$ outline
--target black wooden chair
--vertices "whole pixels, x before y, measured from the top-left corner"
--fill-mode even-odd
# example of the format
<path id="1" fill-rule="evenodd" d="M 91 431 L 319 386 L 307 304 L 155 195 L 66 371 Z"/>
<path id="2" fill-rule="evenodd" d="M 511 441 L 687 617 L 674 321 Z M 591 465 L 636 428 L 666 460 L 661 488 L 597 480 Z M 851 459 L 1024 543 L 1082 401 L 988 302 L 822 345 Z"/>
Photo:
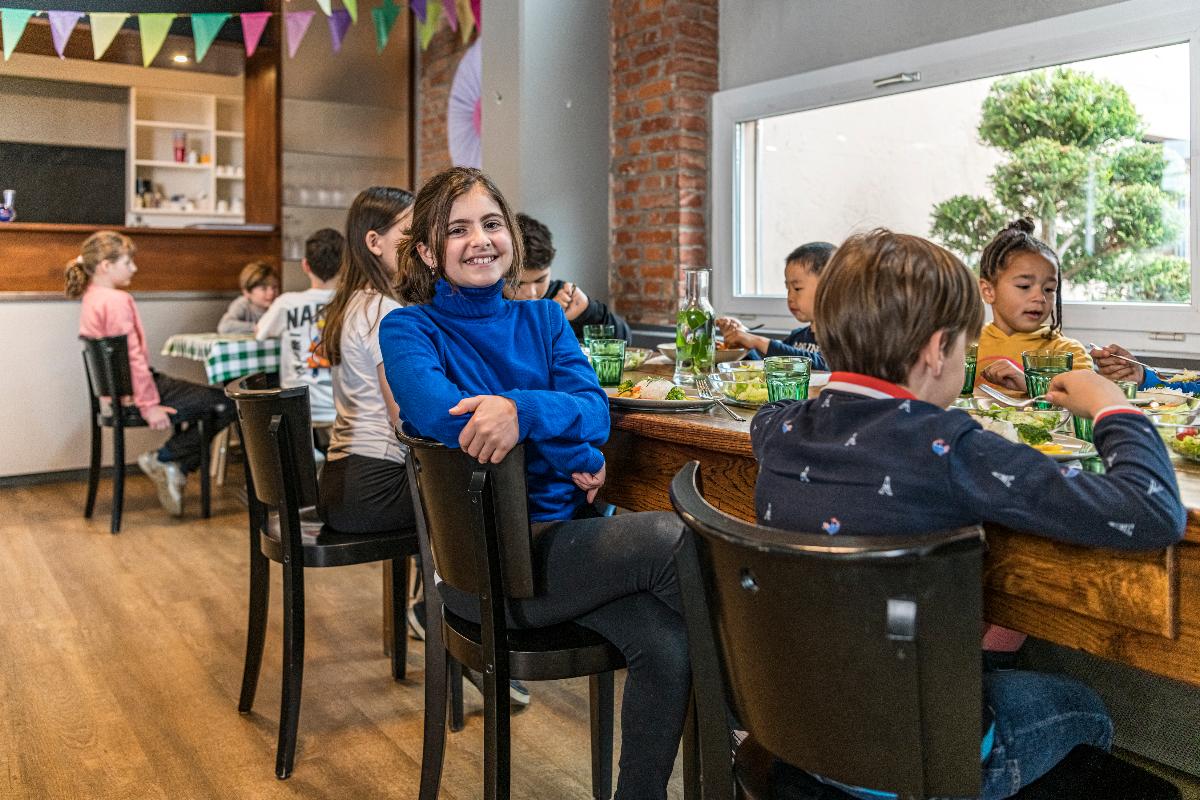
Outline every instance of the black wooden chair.
<path id="1" fill-rule="evenodd" d="M 976 797 L 980 790 L 981 667 L 980 636 L 983 537 L 980 527 L 909 537 L 829 537 L 755 526 L 722 513 L 703 500 L 698 462 L 690 462 L 674 477 L 670 492 L 673 505 L 690 530 L 677 548 L 676 561 L 686 612 L 698 714 L 703 798 L 790 798 L 845 800 L 849 795 L 808 777 L 802 770 L 851 785 L 891 790 L 903 798 Z M 1169 800 L 1180 797 L 1173 785 L 1095 748 L 1078 747 L 1054 770 L 1015 796 L 1021 800 Z M 730 761 L 727 707 L 750 736 Z M 780 793 L 780 773 L 793 788 Z"/>
<path id="2" fill-rule="evenodd" d="M 283 780 L 292 773 L 300 708 L 304 643 L 304 569 L 390 561 L 392 584 L 392 678 L 402 681 L 406 676 L 407 639 L 404 614 L 408 579 L 408 559 L 419 550 L 415 531 L 411 529 L 373 534 L 346 534 L 323 525 L 313 512 L 317 491 L 307 387 L 283 389 L 270 387 L 267 375 L 252 375 L 228 386 L 225 394 L 236 402 L 241 436 L 245 453 L 250 542 L 250 586 L 246 656 L 239 705 L 241 714 L 252 710 L 262 658 L 268 614 L 270 580 L 268 559 L 280 563 L 283 569 L 283 675 L 276 776 Z"/>
<path id="3" fill-rule="evenodd" d="M 526 500 L 523 448 L 520 444 L 499 464 L 482 465 L 460 450 L 400 434 L 400 440 L 409 447 L 408 466 L 414 496 L 421 549 L 427 620 L 425 649 L 426 659 L 425 716 L 420 799 L 433 800 L 437 797 L 443 764 L 451 659 L 482 673 L 484 702 L 484 796 L 487 800 L 508 799 L 510 790 L 509 680 L 536 681 L 590 676 L 592 798 L 607 800 L 612 794 L 614 671 L 625 667 L 624 657 L 615 646 L 594 632 L 570 622 L 542 629 L 508 628 L 505 613 L 507 600 L 535 596 L 531 557 L 531 532 Z M 444 583 L 479 599 L 481 626 L 457 616 L 443 606 L 435 584 L 434 571 Z"/>
<path id="4" fill-rule="evenodd" d="M 120 531 L 124 494 L 125 462 L 125 428 L 148 426 L 135 405 L 122 405 L 121 398 L 133 395 L 126 335 L 94 339 L 81 336 L 89 396 L 91 438 L 91 451 L 84 517 L 91 518 L 100 481 L 102 445 L 102 427 L 112 428 L 114 458 L 113 471 L 113 495 L 110 530 L 114 535 Z M 171 415 L 175 427 L 187 423 L 197 425 L 202 443 L 200 475 L 202 517 L 210 517 L 211 495 L 208 463 L 211 438 L 217 422 L 217 410 L 197 416 L 179 414 Z"/>

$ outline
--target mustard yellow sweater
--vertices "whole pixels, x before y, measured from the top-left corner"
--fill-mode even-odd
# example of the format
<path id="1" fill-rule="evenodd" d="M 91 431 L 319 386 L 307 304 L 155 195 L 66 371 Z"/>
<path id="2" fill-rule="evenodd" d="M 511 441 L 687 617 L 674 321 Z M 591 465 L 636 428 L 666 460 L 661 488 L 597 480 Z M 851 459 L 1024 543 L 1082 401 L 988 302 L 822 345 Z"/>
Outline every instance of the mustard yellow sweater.
<path id="1" fill-rule="evenodd" d="M 983 383 L 982 372 L 987 365 L 998 359 L 1008 359 L 1021 368 L 1021 353 L 1025 351 L 1043 350 L 1071 352 L 1074 356 L 1073 361 L 1073 369 L 1092 369 L 1093 362 L 1085 347 L 1079 342 L 1060 333 L 1056 333 L 1046 338 L 1049 332 L 1047 326 L 1030 333 L 1015 333 L 1007 336 L 993 323 L 988 323 L 980 334 L 976 376 L 976 385 Z"/>

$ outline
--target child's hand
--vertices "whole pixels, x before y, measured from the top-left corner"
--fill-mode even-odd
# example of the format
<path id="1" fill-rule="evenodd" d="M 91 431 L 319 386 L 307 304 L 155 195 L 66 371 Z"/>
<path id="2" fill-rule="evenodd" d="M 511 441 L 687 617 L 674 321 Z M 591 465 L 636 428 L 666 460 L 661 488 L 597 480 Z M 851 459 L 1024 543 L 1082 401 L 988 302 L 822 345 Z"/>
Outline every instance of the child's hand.
<path id="1" fill-rule="evenodd" d="M 572 473 L 572 480 L 579 489 L 586 492 L 586 498 L 588 503 L 592 503 L 594 500 L 598 491 L 604 485 L 606 478 L 606 464 L 604 464 L 597 473 L 581 473 L 583 472 Z"/>
<path id="2" fill-rule="evenodd" d="M 1012 362 L 1005 359 L 997 359 L 986 366 L 981 373 L 982 377 L 989 382 L 1017 392 L 1026 392 L 1027 388 L 1024 372 Z"/>
<path id="3" fill-rule="evenodd" d="M 1111 344 L 1103 348 L 1095 349 L 1090 352 L 1100 375 L 1113 381 L 1122 380 L 1134 381 L 1140 386 L 1144 379 L 1144 369 L 1140 365 L 1131 363 L 1115 356 L 1133 357 L 1129 351 L 1116 344 Z"/>
<path id="4" fill-rule="evenodd" d="M 735 318 L 725 317 L 717 317 L 714 322 L 717 328 L 722 337 L 727 339 L 738 332 L 746 330 L 745 325 Z"/>
<path id="5" fill-rule="evenodd" d="M 143 413 L 143 417 L 146 421 L 152 430 L 166 430 L 172 428 L 172 423 L 168 415 L 178 413 L 175 408 L 161 405 L 157 405 L 150 408 Z"/>
<path id="6" fill-rule="evenodd" d="M 1080 369 L 1071 371 L 1057 375 L 1052 379 L 1046 397 L 1048 402 L 1070 410 L 1073 414 L 1093 419 L 1098 411 L 1111 406 L 1129 406 L 1128 400 L 1114 382 L 1092 371 Z"/>
<path id="7" fill-rule="evenodd" d="M 471 418 L 460 433 L 459 442 L 461 449 L 482 463 L 500 463 L 517 442 L 519 437 L 519 422 L 515 403 L 507 398 L 495 395 L 482 395 L 462 399 L 448 411 L 452 416 L 471 414 Z"/>
<path id="8" fill-rule="evenodd" d="M 572 283 L 566 281 L 553 299 L 563 308 L 567 320 L 574 320 L 587 309 L 589 302 L 587 295 L 579 287 Z"/>

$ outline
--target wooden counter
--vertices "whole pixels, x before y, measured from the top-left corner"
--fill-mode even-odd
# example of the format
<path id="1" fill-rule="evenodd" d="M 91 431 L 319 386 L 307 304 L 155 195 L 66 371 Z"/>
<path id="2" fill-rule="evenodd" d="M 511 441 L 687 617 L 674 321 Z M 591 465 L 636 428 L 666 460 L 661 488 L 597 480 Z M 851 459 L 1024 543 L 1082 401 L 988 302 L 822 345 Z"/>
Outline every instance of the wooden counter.
<path id="1" fill-rule="evenodd" d="M 1189 517 L 1186 541 L 1163 552 L 1129 553 L 1072 546 L 994 527 L 987 529 L 989 548 L 985 577 L 985 610 L 990 621 L 1153 672 L 1200 686 L 1200 467 L 1177 460 L 1177 476 Z M 688 460 L 700 460 L 708 500 L 726 512 L 748 520 L 754 520 L 754 485 L 758 470 L 750 448 L 749 424 L 732 421 L 716 411 L 666 414 L 612 411 L 612 433 L 604 450 L 608 463 L 605 499 L 631 510 L 670 510 L 669 481 Z M 738 409 L 744 417 L 754 412 Z"/>
<path id="2" fill-rule="evenodd" d="M 61 296 L 64 285 L 64 270 L 67 263 L 78 255 L 80 244 L 96 230 L 116 230 L 130 236 L 137 247 L 136 260 L 138 271 L 131 288 L 139 292 L 170 291 L 236 291 L 238 273 L 249 261 L 264 260 L 279 266 L 280 242 L 278 228 L 267 231 L 231 230 L 205 230 L 186 228 L 111 227 L 92 225 L 27 223 L 0 223 L 0 284 L 6 292 L 43 292 Z"/>

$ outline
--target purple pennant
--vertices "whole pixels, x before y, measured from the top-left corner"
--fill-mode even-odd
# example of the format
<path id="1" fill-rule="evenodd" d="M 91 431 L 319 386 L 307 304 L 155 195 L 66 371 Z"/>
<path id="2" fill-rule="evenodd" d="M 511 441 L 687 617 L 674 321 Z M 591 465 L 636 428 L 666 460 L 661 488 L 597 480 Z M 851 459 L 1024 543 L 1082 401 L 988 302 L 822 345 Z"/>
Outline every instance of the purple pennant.
<path id="1" fill-rule="evenodd" d="M 327 19 L 330 31 L 332 47 L 335 54 L 340 51 L 344 36 L 352 21 L 349 12 L 345 9 L 335 9 Z"/>
<path id="2" fill-rule="evenodd" d="M 315 12 L 310 10 L 305 11 L 285 12 L 289 58 L 294 58 L 296 52 L 307 31 Z"/>
<path id="3" fill-rule="evenodd" d="M 83 16 L 83 12 L 69 11 L 47 11 L 52 33 L 53 45 L 60 58 L 65 58 L 64 49 L 77 22 Z"/>
<path id="4" fill-rule="evenodd" d="M 458 31 L 458 24 L 457 5 L 456 0 L 443 0 L 443 7 L 449 28 L 454 31 Z"/>
<path id="5" fill-rule="evenodd" d="M 411 0 L 410 6 L 414 14 L 416 15 L 420 22 L 424 23 L 427 17 L 427 0 Z"/>

